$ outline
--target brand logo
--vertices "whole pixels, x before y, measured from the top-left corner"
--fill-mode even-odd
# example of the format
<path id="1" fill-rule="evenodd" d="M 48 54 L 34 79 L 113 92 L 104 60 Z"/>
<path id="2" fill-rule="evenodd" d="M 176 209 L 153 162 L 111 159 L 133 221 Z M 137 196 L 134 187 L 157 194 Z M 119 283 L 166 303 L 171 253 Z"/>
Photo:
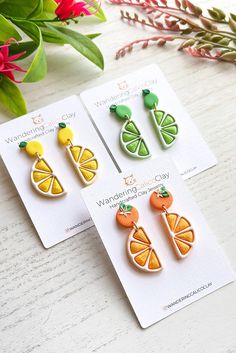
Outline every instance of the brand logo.
<path id="1" fill-rule="evenodd" d="M 132 174 L 128 176 L 123 178 L 124 180 L 125 185 L 127 186 L 131 186 L 135 184 L 136 182 L 136 180 L 134 176 L 132 175 L 134 174 Z"/>
<path id="2" fill-rule="evenodd" d="M 31 118 L 34 124 L 37 125 L 42 124 L 44 121 L 43 116 L 42 118 L 41 114 L 38 115 Z"/>
<path id="3" fill-rule="evenodd" d="M 124 80 L 125 81 L 121 81 L 117 83 L 119 89 L 122 90 L 127 90 L 129 86 L 128 87 L 128 83 Z"/>

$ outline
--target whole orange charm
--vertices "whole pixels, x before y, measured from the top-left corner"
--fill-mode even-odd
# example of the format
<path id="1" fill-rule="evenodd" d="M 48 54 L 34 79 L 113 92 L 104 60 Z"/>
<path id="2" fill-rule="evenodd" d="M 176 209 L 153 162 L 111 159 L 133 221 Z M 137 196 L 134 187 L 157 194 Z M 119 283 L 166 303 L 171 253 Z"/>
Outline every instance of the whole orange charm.
<path id="1" fill-rule="evenodd" d="M 150 199 L 150 203 L 152 207 L 159 210 L 163 210 L 165 207 L 166 209 L 168 208 L 172 205 L 173 201 L 173 199 L 172 195 L 168 190 L 168 193 L 165 189 L 165 191 L 157 190 L 152 193 Z"/>
<path id="2" fill-rule="evenodd" d="M 129 205 L 124 205 L 126 204 L 121 203 L 118 210 L 116 214 L 116 217 L 117 223 L 126 228 L 131 228 L 135 225 L 138 220 L 139 216 L 138 210 L 136 208 Z"/>

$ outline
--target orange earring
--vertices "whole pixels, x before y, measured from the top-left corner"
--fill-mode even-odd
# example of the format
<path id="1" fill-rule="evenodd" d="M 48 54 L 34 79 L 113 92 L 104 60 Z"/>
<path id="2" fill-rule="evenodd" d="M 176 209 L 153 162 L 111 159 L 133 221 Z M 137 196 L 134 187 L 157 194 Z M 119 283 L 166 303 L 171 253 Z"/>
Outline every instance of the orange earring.
<path id="1" fill-rule="evenodd" d="M 156 272 L 162 270 L 162 266 L 160 261 L 155 250 L 154 249 L 152 244 L 143 227 L 137 226 L 139 215 L 138 210 L 133 206 L 120 203 L 119 208 L 116 214 L 116 220 L 118 224 L 126 228 L 132 228 L 128 236 L 127 243 L 127 253 L 129 258 L 134 265 L 138 268 L 143 271 L 150 272 Z"/>
<path id="2" fill-rule="evenodd" d="M 162 187 L 153 192 L 150 197 L 150 203 L 152 207 L 160 211 L 162 211 L 161 216 L 163 220 L 167 230 L 170 239 L 176 254 L 178 258 L 182 259 L 187 256 L 192 247 L 195 240 L 195 233 L 192 227 L 190 222 L 185 218 L 176 213 L 170 213 L 166 210 L 173 204 L 173 197 L 170 192 L 166 190 L 166 189 L 163 185 Z"/>

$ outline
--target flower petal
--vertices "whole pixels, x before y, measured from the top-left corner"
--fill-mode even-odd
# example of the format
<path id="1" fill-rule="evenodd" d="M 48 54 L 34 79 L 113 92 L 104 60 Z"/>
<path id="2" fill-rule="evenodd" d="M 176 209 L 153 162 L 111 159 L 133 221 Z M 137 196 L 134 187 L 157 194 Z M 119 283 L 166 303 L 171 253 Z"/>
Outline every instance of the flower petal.
<path id="1" fill-rule="evenodd" d="M 25 51 L 20 53 L 19 53 L 8 57 L 8 60 L 9 62 L 17 60 L 19 58 L 27 52 Z"/>

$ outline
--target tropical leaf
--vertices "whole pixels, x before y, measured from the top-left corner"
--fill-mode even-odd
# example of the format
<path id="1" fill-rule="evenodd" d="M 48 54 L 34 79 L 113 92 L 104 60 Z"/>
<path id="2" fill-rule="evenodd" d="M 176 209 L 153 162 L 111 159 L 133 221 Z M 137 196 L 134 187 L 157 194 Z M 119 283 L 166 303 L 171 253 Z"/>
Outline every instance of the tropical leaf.
<path id="1" fill-rule="evenodd" d="M 19 116 L 27 113 L 27 110 L 25 102 L 23 96 L 21 92 L 14 82 L 12 81 L 7 77 L 3 75 L 1 76 L 0 77 L 0 101 L 7 109 L 11 111 L 14 115 Z"/>
<path id="2" fill-rule="evenodd" d="M 54 0 L 42 0 L 42 10 L 35 18 L 44 20 L 45 19 L 52 19 L 56 18 L 55 11 L 58 5 Z"/>
<path id="3" fill-rule="evenodd" d="M 33 11 L 26 17 L 29 19 L 34 18 L 40 15 L 43 11 L 43 0 L 38 0 L 37 6 L 33 9 Z"/>
<path id="4" fill-rule="evenodd" d="M 63 45 L 67 43 L 64 39 L 60 38 L 62 37 L 57 33 L 56 33 L 50 29 L 45 27 L 40 27 L 43 39 L 45 42 L 59 44 L 59 45 Z M 92 34 L 87 34 L 86 37 L 93 39 L 102 34 L 100 33 L 96 33 Z"/>
<path id="5" fill-rule="evenodd" d="M 21 56 L 18 60 L 21 60 L 29 56 L 36 50 L 38 46 L 37 45 L 34 41 L 26 41 L 28 42 L 12 43 L 9 47 L 9 51 L 10 55 L 14 55 L 19 53 L 26 52 L 25 54 Z"/>
<path id="6" fill-rule="evenodd" d="M 103 11 L 101 6 L 101 2 L 96 0 L 85 0 L 85 1 L 89 6 L 89 11 L 92 11 L 90 12 L 95 13 L 95 15 L 100 21 L 105 22 L 107 20 L 105 15 Z"/>
<path id="7" fill-rule="evenodd" d="M 101 33 L 94 33 L 90 34 L 86 34 L 86 38 L 87 37 L 91 39 L 93 39 L 101 35 Z"/>
<path id="8" fill-rule="evenodd" d="M 62 37 L 50 29 L 46 27 L 40 27 L 41 33 L 42 33 L 42 37 L 45 42 L 58 44 L 60 45 L 64 45 L 66 43 L 64 39 L 60 38 Z"/>
<path id="9" fill-rule="evenodd" d="M 12 24 L 12 23 L 7 20 L 4 16 L 0 14 L 0 41 L 2 41 L 4 42 L 11 38 L 13 38 L 18 41 L 19 41 L 22 39 L 20 35 Z"/>
<path id="10" fill-rule="evenodd" d="M 25 18 L 29 17 L 32 13 L 37 12 L 36 10 L 37 8 L 39 12 L 39 7 L 41 3 L 41 0 L 0 0 L 0 7 L 1 13 L 14 18 Z"/>
<path id="11" fill-rule="evenodd" d="M 49 28 L 53 31 L 60 36 L 60 38 L 73 47 L 85 57 L 96 65 L 103 70 L 104 66 L 104 62 L 102 54 L 98 47 L 95 44 L 91 39 L 86 36 L 79 33 L 71 30 L 64 27 L 54 26 L 47 24 L 46 24 L 48 28 Z"/>
<path id="12" fill-rule="evenodd" d="M 40 29 L 35 23 L 27 21 L 21 20 L 14 20 L 14 23 L 32 39 L 37 45 L 37 49 L 36 53 L 26 74 L 23 80 L 23 82 L 35 82 L 40 80 L 44 78 L 47 72 L 47 67 L 46 56 L 44 51 L 43 40 L 42 35 Z"/>

